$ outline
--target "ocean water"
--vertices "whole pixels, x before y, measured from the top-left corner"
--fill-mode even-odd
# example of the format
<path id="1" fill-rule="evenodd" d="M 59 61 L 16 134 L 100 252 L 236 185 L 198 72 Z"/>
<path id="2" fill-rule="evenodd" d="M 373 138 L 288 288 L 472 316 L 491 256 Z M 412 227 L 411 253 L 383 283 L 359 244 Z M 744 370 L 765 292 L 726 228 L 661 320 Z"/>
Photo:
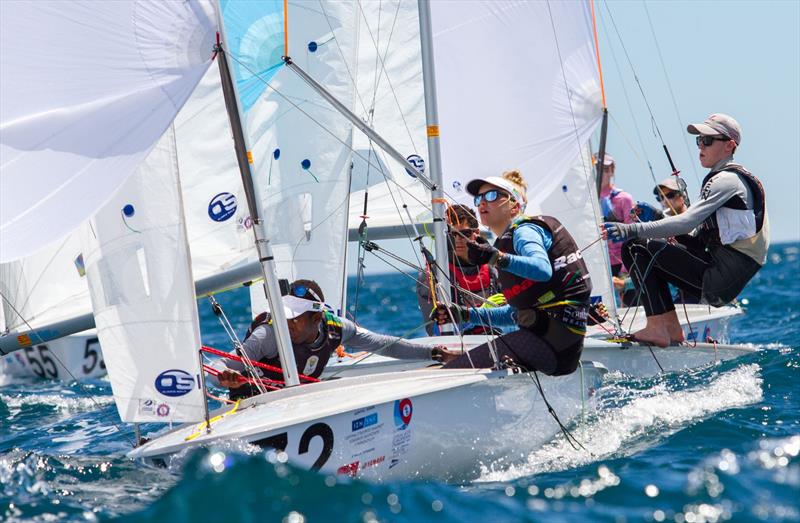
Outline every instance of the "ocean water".
<path id="1" fill-rule="evenodd" d="M 748 314 L 731 325 L 731 341 L 752 343 L 764 349 L 747 357 L 705 368 L 646 379 L 610 375 L 598 393 L 599 409 L 582 424 L 571 429 L 587 450 L 575 450 L 560 437 L 530 453 L 525 463 L 508 468 L 487 464 L 479 480 L 462 486 L 424 481 L 376 484 L 306 472 L 276 461 L 274 453 L 257 453 L 235 446 L 195 451 L 172 470 L 154 469 L 123 458 L 133 439 L 132 427 L 119 425 L 108 382 L 100 380 L 80 384 L 61 382 L 15 383 L 0 389 L 0 521 L 128 521 L 132 522 L 265 521 L 275 522 L 468 521 L 666 521 L 682 523 L 725 521 L 800 521 L 800 243 L 772 247 L 768 263 L 742 294 Z M 371 329 L 404 335 L 420 324 L 411 280 L 400 274 L 367 277 L 359 294 L 358 321 Z M 239 332 L 248 325 L 247 293 L 241 289 L 218 297 Z M 201 304 L 204 343 L 225 348 L 226 337 L 205 303 Z M 355 281 L 350 279 L 350 296 L 354 295 Z"/>

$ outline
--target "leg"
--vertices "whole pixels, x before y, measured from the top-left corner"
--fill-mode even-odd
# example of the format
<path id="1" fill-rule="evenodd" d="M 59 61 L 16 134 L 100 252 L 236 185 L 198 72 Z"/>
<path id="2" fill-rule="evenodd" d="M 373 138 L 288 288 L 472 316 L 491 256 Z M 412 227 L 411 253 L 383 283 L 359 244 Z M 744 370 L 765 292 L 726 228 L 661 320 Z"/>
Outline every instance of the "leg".
<path id="1" fill-rule="evenodd" d="M 516 331 L 506 334 L 495 339 L 495 347 L 501 362 L 508 359 L 529 370 L 538 370 L 548 375 L 556 372 L 557 362 L 555 352 L 549 344 L 533 333 L 525 329 Z M 494 364 L 488 344 L 482 344 L 463 355 L 445 365 L 444 368 L 491 368 Z"/>
<path id="2" fill-rule="evenodd" d="M 623 259 L 630 269 L 632 278 L 639 294 L 647 316 L 647 324 L 645 328 L 635 333 L 637 339 L 661 346 L 683 341 L 684 337 L 677 316 L 668 283 L 694 293 L 699 293 L 702 287 L 703 274 L 710 265 L 710 259 L 702 252 L 693 252 L 680 245 L 673 245 L 661 240 L 637 240 L 627 243 L 623 249 Z"/>

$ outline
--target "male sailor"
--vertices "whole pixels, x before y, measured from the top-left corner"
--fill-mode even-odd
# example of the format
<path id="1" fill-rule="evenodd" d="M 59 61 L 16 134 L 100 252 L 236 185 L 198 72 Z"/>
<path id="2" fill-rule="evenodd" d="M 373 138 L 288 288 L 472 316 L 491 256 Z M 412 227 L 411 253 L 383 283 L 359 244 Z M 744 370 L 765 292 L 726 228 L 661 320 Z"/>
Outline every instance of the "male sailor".
<path id="1" fill-rule="evenodd" d="M 494 176 L 470 181 L 466 190 L 473 196 L 481 221 L 498 236 L 493 246 L 481 237 L 467 243 L 470 260 L 478 264 L 488 263 L 497 267 L 501 289 L 508 302 L 505 306 L 490 308 L 465 307 L 455 304 L 448 307 L 441 305 L 434 311 L 435 318 L 440 324 L 452 321 L 480 323 L 490 326 L 516 324 L 520 329 L 497 337 L 492 344 L 501 363 L 509 362 L 528 370 L 538 370 L 549 375 L 569 374 L 577 368 L 583 347 L 591 289 L 591 283 L 587 267 L 572 236 L 558 220 L 549 216 L 525 216 L 524 211 L 527 202 L 526 193 L 527 185 L 519 171 L 508 171 L 498 178 Z M 492 367 L 494 363 L 490 346 L 484 343 L 447 364 L 445 368 Z"/>
<path id="2" fill-rule="evenodd" d="M 282 298 L 298 372 L 303 375 L 316 378 L 320 375 L 331 356 L 339 346 L 345 344 L 352 349 L 369 351 L 400 359 L 427 359 L 439 362 L 446 362 L 456 357 L 457 353 L 438 346 L 432 347 L 407 341 L 401 338 L 374 333 L 357 325 L 352 321 L 336 316 L 325 309 L 323 292 L 314 280 L 297 280 L 290 285 L 288 295 Z M 245 336 L 242 349 L 250 360 L 277 367 L 282 366 L 278 357 L 277 342 L 269 312 L 263 312 L 254 319 Z M 217 379 L 221 385 L 231 389 L 231 398 L 246 397 L 256 393 L 256 389 L 248 384 L 243 385 L 242 374 L 246 366 L 239 361 L 226 360 L 227 369 L 220 373 Z M 263 377 L 276 380 L 283 380 L 282 374 L 263 370 Z"/>
<path id="3" fill-rule="evenodd" d="M 604 224 L 601 231 L 602 236 L 616 242 L 627 241 L 623 249 L 623 260 L 631 270 L 635 285 L 640 289 L 647 318 L 646 327 L 632 335 L 636 340 L 664 346 L 685 341 L 669 289 L 668 283 L 700 295 L 707 304 L 719 307 L 732 301 L 765 263 L 769 239 L 765 193 L 761 182 L 745 168 L 733 161 L 733 156 L 741 141 L 741 129 L 736 119 L 724 114 L 711 114 L 703 123 L 688 125 L 688 132 L 695 135 L 701 166 L 711 169 L 703 181 L 699 200 L 681 214 L 650 222 L 627 224 Z M 670 243 L 665 239 L 692 232 L 696 228 L 695 235 L 699 241 L 687 245 Z"/>

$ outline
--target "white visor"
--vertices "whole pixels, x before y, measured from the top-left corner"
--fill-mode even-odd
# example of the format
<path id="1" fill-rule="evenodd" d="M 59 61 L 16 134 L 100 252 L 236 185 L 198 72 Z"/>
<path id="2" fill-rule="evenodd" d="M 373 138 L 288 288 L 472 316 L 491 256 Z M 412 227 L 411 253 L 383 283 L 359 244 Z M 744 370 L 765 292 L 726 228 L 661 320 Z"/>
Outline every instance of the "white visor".
<path id="1" fill-rule="evenodd" d="M 287 295 L 282 297 L 284 312 L 288 320 L 299 316 L 306 312 L 321 312 L 326 308 L 322 302 L 308 300 L 291 295 Z"/>

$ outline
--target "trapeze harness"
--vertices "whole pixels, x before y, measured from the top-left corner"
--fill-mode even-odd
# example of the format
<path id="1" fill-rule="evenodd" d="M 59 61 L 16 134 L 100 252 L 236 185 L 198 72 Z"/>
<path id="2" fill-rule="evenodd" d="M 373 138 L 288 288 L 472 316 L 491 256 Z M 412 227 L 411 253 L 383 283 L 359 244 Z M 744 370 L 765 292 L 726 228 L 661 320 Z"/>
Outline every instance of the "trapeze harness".
<path id="1" fill-rule="evenodd" d="M 341 344 L 342 336 L 342 323 L 339 318 L 327 311 L 323 311 L 323 338 L 309 344 L 292 344 L 298 372 L 304 375 L 316 378 L 320 376 L 331 356 Z M 258 327 L 272 324 L 271 313 L 263 312 L 254 319 L 247 331 L 243 341 L 247 340 Z M 252 395 L 258 392 L 249 383 L 240 387 L 230 390 L 230 398 L 235 399 Z M 260 369 L 263 378 L 274 380 L 284 380 L 281 373 Z M 280 368 L 281 364 L 280 359 L 276 356 L 271 358 L 261 358 L 258 362 Z"/>
<path id="2" fill-rule="evenodd" d="M 714 273 L 714 279 L 723 282 L 739 282 L 740 284 L 717 285 L 707 281 L 704 274 L 703 297 L 710 305 L 720 306 L 733 300 L 745 286 L 749 278 L 741 278 L 741 271 L 751 272 L 751 278 L 762 264 L 755 258 L 762 256 L 766 249 L 767 239 L 763 230 L 766 214 L 766 200 L 764 188 L 760 181 L 741 165 L 730 163 L 715 171 L 710 172 L 703 180 L 702 184 L 704 188 L 719 172 L 728 171 L 736 173 L 748 186 L 753 198 L 753 213 L 755 220 L 755 234 L 743 239 L 741 234 L 751 232 L 746 230 L 747 219 L 743 217 L 749 210 L 744 200 L 738 194 L 730 198 L 698 227 L 697 237 L 715 261 L 715 267 L 719 274 Z M 741 263 L 719 263 L 722 248 L 729 252 L 728 257 L 735 256 Z M 725 226 L 721 229 L 718 215 L 722 212 L 729 214 L 723 222 Z M 759 266 L 755 267 L 748 260 L 752 260 Z M 714 288 L 713 292 L 705 287 Z"/>
<path id="3" fill-rule="evenodd" d="M 555 352 L 557 363 L 554 375 L 569 374 L 577 368 L 583 346 L 583 339 L 586 333 L 586 323 L 591 291 L 591 282 L 588 269 L 572 236 L 557 219 L 548 216 L 522 217 L 516 219 L 495 242 L 494 246 L 505 253 L 516 255 L 513 243 L 513 232 L 522 224 L 533 223 L 547 230 L 552 235 L 552 244 L 548 256 L 552 269 L 552 276 L 549 281 L 540 282 L 524 278 L 503 270 L 499 268 L 499 279 L 502 292 L 510 305 L 517 309 L 517 323 L 520 328 L 529 330 L 547 342 Z"/>

